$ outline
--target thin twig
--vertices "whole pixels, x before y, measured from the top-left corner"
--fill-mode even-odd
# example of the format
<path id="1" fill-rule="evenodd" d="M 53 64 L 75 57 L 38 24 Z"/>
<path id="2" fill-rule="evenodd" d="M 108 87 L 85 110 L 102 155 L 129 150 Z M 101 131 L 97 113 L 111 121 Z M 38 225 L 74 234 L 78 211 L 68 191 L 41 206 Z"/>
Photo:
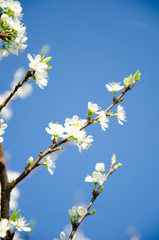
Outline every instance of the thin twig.
<path id="1" fill-rule="evenodd" d="M 39 166 L 39 164 L 40 160 L 48 154 L 54 152 L 58 150 L 57 147 L 69 141 L 70 135 L 68 135 L 68 136 L 57 142 L 52 145 L 46 150 L 42 153 L 39 154 L 39 155 L 32 165 L 28 167 L 29 166 L 26 166 L 24 172 L 16 179 L 11 182 L 11 189 L 12 189 L 21 181 L 35 168 Z M 133 83 L 128 87 L 124 86 L 126 87 L 124 89 L 115 101 L 105 110 L 105 114 L 114 106 L 120 102 L 120 100 L 127 91 L 131 89 L 134 85 L 134 83 Z M 99 116 L 98 116 L 92 120 L 87 121 L 80 129 L 81 130 L 82 130 L 88 126 L 96 122 L 99 118 Z"/>
<path id="2" fill-rule="evenodd" d="M 35 73 L 35 70 L 29 70 L 26 74 L 23 80 L 17 84 L 13 90 L 9 95 L 4 101 L 1 105 L 0 103 L 0 111 L 4 108 L 14 95 L 21 86 L 31 78 L 29 77 L 33 77 Z"/>
<path id="3" fill-rule="evenodd" d="M 78 228 L 83 221 L 86 217 L 91 215 L 91 211 L 90 213 L 89 210 L 93 204 L 96 199 L 100 194 L 101 193 L 100 190 L 104 183 L 112 173 L 116 170 L 118 169 L 116 167 L 112 168 L 110 166 L 110 169 L 108 173 L 105 178 L 105 181 L 101 184 L 99 186 L 97 190 L 95 191 L 94 189 L 92 193 L 93 195 L 92 200 L 91 198 L 90 202 L 87 207 L 87 214 L 80 218 L 78 222 L 76 224 L 72 224 L 72 228 L 73 228 L 71 233 L 68 239 L 68 240 L 72 240 Z"/>

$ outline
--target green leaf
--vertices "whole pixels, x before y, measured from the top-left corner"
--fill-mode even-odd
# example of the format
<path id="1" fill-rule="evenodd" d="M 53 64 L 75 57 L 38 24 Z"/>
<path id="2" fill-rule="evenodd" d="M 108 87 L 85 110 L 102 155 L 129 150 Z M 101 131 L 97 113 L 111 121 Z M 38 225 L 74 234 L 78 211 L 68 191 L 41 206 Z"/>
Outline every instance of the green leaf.
<path id="1" fill-rule="evenodd" d="M 63 147 L 59 147 L 61 148 L 57 148 L 57 151 L 63 150 L 65 148 Z"/>
<path id="2" fill-rule="evenodd" d="M 87 116 L 88 118 L 92 118 L 91 117 L 93 114 L 93 112 L 89 109 L 88 108 Z"/>
<path id="3" fill-rule="evenodd" d="M 43 63 L 47 63 L 45 64 L 49 63 L 49 62 L 52 58 L 52 57 L 48 57 L 46 58 L 41 61 Z"/>
<path id="4" fill-rule="evenodd" d="M 124 84 L 125 86 L 129 86 L 131 84 L 132 80 L 132 73 L 130 76 L 124 79 Z"/>
<path id="5" fill-rule="evenodd" d="M 73 216 L 70 216 L 70 219 L 71 223 L 72 223 L 74 219 L 73 220 Z"/>
<path id="6" fill-rule="evenodd" d="M 121 102 L 125 101 L 124 100 L 124 98 L 122 98 L 118 101 Z"/>
<path id="7" fill-rule="evenodd" d="M 102 186 L 99 190 L 98 192 L 100 193 L 104 190 L 104 186 Z"/>
<path id="8" fill-rule="evenodd" d="M 11 220 L 14 221 L 16 220 L 19 215 L 19 214 L 21 210 L 18 210 L 17 213 L 15 208 L 11 216 Z"/>
<path id="9" fill-rule="evenodd" d="M 96 213 L 96 209 L 94 209 L 90 211 L 90 215 L 94 215 Z"/>
<path id="10" fill-rule="evenodd" d="M 135 74 L 133 76 L 133 83 L 136 83 L 139 79 L 140 81 L 140 79 L 141 74 L 138 69 Z"/>
<path id="11" fill-rule="evenodd" d="M 52 67 L 48 65 L 49 66 L 45 69 L 52 69 Z"/>
<path id="12" fill-rule="evenodd" d="M 45 61 L 44 60 L 44 54 L 41 59 L 41 62 Z"/>

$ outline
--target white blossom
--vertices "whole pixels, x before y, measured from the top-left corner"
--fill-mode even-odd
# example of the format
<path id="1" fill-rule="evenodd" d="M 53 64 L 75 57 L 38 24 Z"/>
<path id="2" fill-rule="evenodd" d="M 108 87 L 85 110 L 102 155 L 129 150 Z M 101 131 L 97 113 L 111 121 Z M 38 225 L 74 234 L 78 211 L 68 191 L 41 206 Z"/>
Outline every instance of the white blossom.
<path id="1" fill-rule="evenodd" d="M 61 232 L 60 235 L 60 240 L 65 240 L 66 238 L 66 236 L 64 232 Z M 59 240 L 56 238 L 52 239 L 55 240 Z"/>
<path id="2" fill-rule="evenodd" d="M 83 150 L 81 149 L 86 150 L 91 146 L 91 144 L 94 140 L 93 141 L 93 136 L 90 135 L 88 136 L 84 138 L 83 138 L 81 142 L 79 140 L 77 144 L 77 145 L 79 148 L 79 152 L 80 152 Z"/>
<path id="3" fill-rule="evenodd" d="M 72 119 L 68 118 L 65 121 L 65 132 L 69 134 L 75 140 L 74 142 L 79 148 L 80 153 L 82 149 L 88 149 L 89 146 L 91 146 L 91 142 L 93 142 L 92 136 L 87 136 L 86 138 L 86 133 L 84 129 L 82 131 L 81 128 L 86 122 L 86 120 L 84 119 L 79 119 L 79 117 L 75 115 Z"/>
<path id="4" fill-rule="evenodd" d="M 75 217 L 77 213 L 77 207 L 75 206 L 73 206 L 71 210 L 70 208 L 68 212 L 70 216 Z"/>
<path id="5" fill-rule="evenodd" d="M 80 130 L 81 127 L 77 125 L 71 125 L 71 126 L 65 123 L 65 132 L 72 136 L 76 141 L 77 139 L 77 142 L 83 140 L 81 139 L 85 139 L 84 138 L 86 134 L 85 135 L 85 130 Z"/>
<path id="6" fill-rule="evenodd" d="M 36 55 L 34 59 L 33 58 L 29 53 L 27 56 L 30 61 L 29 66 L 31 68 L 41 73 L 44 72 L 45 68 L 46 70 L 48 66 L 47 64 L 42 62 L 42 58 L 40 54 Z"/>
<path id="7" fill-rule="evenodd" d="M 80 131 L 81 126 L 86 122 L 86 120 L 82 120 L 77 117 L 79 116 L 73 116 L 72 120 L 71 118 L 67 118 L 65 121 L 65 132 L 71 135 L 74 139 L 78 141 L 78 139 L 80 140 L 84 138 L 85 136 L 85 131 L 83 130 Z"/>
<path id="8" fill-rule="evenodd" d="M 56 169 L 55 161 L 56 159 L 54 155 L 53 154 L 49 154 L 44 158 L 45 159 L 41 161 L 44 163 L 40 163 L 43 165 L 47 167 L 47 169 L 52 176 L 54 172 L 55 167 Z"/>
<path id="9" fill-rule="evenodd" d="M 81 217 L 87 214 L 87 209 L 82 206 L 77 206 L 79 207 L 73 206 L 71 210 L 70 208 L 69 211 L 68 210 L 70 216 L 74 217 L 75 219 L 76 215 L 77 215 Z"/>
<path id="10" fill-rule="evenodd" d="M 102 174 L 99 172 L 94 171 L 92 174 L 92 176 L 88 175 L 87 176 L 86 178 L 85 176 L 85 182 L 94 182 L 96 185 L 97 183 L 102 184 L 106 179 L 105 178 L 105 174 Z"/>
<path id="11" fill-rule="evenodd" d="M 93 103 L 89 101 L 88 104 L 88 109 L 93 113 L 99 113 L 97 111 L 101 109 L 102 108 L 97 105 L 98 104 L 93 104 Z"/>
<path id="12" fill-rule="evenodd" d="M 10 8 L 14 13 L 14 16 L 16 17 L 20 17 L 23 15 L 21 14 L 22 8 L 19 1 L 10 0 L 6 0 L 6 7 Z"/>
<path id="13" fill-rule="evenodd" d="M 47 71 L 43 71 L 43 72 L 36 71 L 34 77 L 35 75 L 35 83 L 42 89 L 44 89 L 45 85 L 46 87 L 48 82 L 47 78 L 48 76 Z"/>
<path id="14" fill-rule="evenodd" d="M 105 171 L 105 164 L 103 163 L 97 163 L 95 166 L 95 170 L 99 172 L 101 172 Z"/>
<path id="15" fill-rule="evenodd" d="M 12 224 L 15 228 L 16 229 L 19 231 L 23 231 L 27 232 L 31 231 L 31 228 L 27 226 L 30 224 L 25 222 L 27 221 L 23 218 L 20 218 L 15 221 L 10 220 L 10 224 Z"/>
<path id="16" fill-rule="evenodd" d="M 6 6 L 6 0 L 0 0 L 0 6 L 3 10 Z"/>
<path id="17" fill-rule="evenodd" d="M 47 64 L 51 59 L 51 57 L 45 58 L 44 60 L 44 57 L 43 57 L 39 54 L 34 57 L 34 60 L 33 57 L 29 54 L 27 55 L 29 60 L 30 60 L 29 67 L 34 70 L 35 70 L 35 73 L 33 79 L 34 79 L 36 84 L 38 84 L 38 86 L 42 89 L 44 89 L 45 86 L 47 86 L 48 80 L 47 81 L 48 75 L 46 70 L 52 67 L 47 65 L 49 64 Z"/>
<path id="18" fill-rule="evenodd" d="M 82 206 L 78 206 L 77 209 L 77 213 L 80 214 L 78 215 L 82 217 L 83 216 L 87 214 L 87 209 Z"/>
<path id="19" fill-rule="evenodd" d="M 9 231 L 9 227 L 8 220 L 6 219 L 1 219 L 0 224 L 0 237 L 3 238 L 6 236 L 8 229 Z"/>
<path id="20" fill-rule="evenodd" d="M 8 23 L 10 19 L 10 16 L 9 18 L 8 14 L 3 13 L 1 16 L 1 22 L 7 22 Z"/>
<path id="21" fill-rule="evenodd" d="M 117 118 L 120 125 L 123 125 L 123 121 L 124 123 L 126 121 L 126 117 L 124 108 L 120 105 L 118 105 L 117 110 Z"/>
<path id="22" fill-rule="evenodd" d="M 60 138 L 64 137 L 64 134 L 65 130 L 63 126 L 61 124 L 55 123 L 50 122 L 49 124 L 49 128 L 47 127 L 45 128 L 46 132 L 52 135 L 51 139 L 53 140 L 53 139 L 57 140 L 57 138 L 62 137 Z"/>
<path id="23" fill-rule="evenodd" d="M 80 118 L 76 115 L 74 115 L 73 118 L 68 118 L 65 120 L 65 124 L 71 126 L 79 126 L 80 127 L 85 124 L 87 120 L 85 119 L 78 119 Z"/>
<path id="24" fill-rule="evenodd" d="M 103 131 L 106 131 L 106 127 L 107 129 L 109 127 L 108 122 L 109 122 L 109 118 L 105 116 L 107 115 L 105 113 L 102 109 L 102 111 L 100 111 L 98 120 L 99 120 L 101 127 Z"/>
<path id="25" fill-rule="evenodd" d="M 0 119 L 0 143 L 4 142 L 3 141 L 3 137 L 1 136 L 6 132 L 4 131 L 7 127 L 7 124 L 3 123 L 5 121 L 2 119 Z"/>
<path id="26" fill-rule="evenodd" d="M 113 83 L 106 84 L 106 87 L 108 91 L 116 93 L 114 92 L 119 91 L 123 89 L 125 87 L 120 85 L 122 83 L 118 83 L 112 82 Z"/>

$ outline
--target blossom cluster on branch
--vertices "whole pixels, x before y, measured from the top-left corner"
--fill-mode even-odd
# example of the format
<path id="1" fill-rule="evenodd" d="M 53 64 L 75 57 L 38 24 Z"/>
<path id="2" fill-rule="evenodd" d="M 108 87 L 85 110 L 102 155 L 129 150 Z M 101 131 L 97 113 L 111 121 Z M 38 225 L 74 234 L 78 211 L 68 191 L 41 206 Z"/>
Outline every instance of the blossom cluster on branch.
<path id="1" fill-rule="evenodd" d="M 96 213 L 96 209 L 90 210 L 89 212 L 90 208 L 96 199 L 101 193 L 104 189 L 103 185 L 104 183 L 112 173 L 121 167 L 122 165 L 123 164 L 119 163 L 115 165 L 116 161 L 116 156 L 117 155 L 113 154 L 109 171 L 106 175 L 106 173 L 102 174 L 105 170 L 105 164 L 103 163 L 97 163 L 95 166 L 95 170 L 97 170 L 92 173 L 92 176 L 87 175 L 87 176 L 84 181 L 87 182 L 93 182 L 95 187 L 94 188 L 92 192 L 93 196 L 90 202 L 87 207 L 88 208 L 81 206 L 73 206 L 72 209 L 69 209 L 68 212 L 70 216 L 70 220 L 72 225 L 72 231 L 69 237 L 70 238 L 67 238 L 65 232 L 62 231 L 60 234 L 60 240 L 71 240 L 69 239 L 77 240 L 78 238 L 75 233 L 77 229 L 81 223 L 84 219 L 86 217 L 90 215 L 94 215 Z M 59 240 L 56 238 L 52 239 L 55 240 Z M 97 187 L 98 184 L 98 189 Z"/>
<path id="2" fill-rule="evenodd" d="M 0 222 L 0 237 L 2 238 L 6 237 L 8 229 L 9 230 L 14 234 L 16 230 L 21 232 L 22 231 L 28 232 L 32 230 L 31 229 L 28 225 L 30 224 L 28 222 L 27 224 L 25 218 L 21 216 L 18 218 L 20 211 L 17 211 L 17 212 L 14 210 L 10 219 L 11 220 L 5 219 L 3 218 Z"/>
<path id="3" fill-rule="evenodd" d="M 27 47 L 26 43 L 27 39 L 26 34 L 26 28 L 21 21 L 22 17 L 22 9 L 21 5 L 19 1 L 7 0 L 0 0 L 1 15 L 0 16 L 0 40 L 2 44 L 1 51 L 1 56 L 4 57 L 8 56 L 10 51 L 13 54 L 18 55 L 19 51 L 23 51 Z"/>

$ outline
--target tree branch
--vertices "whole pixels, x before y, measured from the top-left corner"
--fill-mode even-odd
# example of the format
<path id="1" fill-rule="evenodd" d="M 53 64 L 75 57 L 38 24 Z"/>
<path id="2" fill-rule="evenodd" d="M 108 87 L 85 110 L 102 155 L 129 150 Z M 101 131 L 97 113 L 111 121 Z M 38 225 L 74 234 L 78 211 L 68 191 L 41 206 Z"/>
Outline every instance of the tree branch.
<path id="1" fill-rule="evenodd" d="M 87 216 L 91 215 L 91 211 L 90 213 L 89 210 L 93 204 L 96 199 L 100 194 L 101 193 L 100 190 L 104 183 L 112 173 L 116 170 L 118 169 L 115 166 L 113 169 L 111 164 L 110 169 L 108 173 L 105 178 L 105 181 L 101 184 L 99 186 L 97 190 L 95 191 L 94 189 L 92 193 L 93 195 L 93 196 L 90 202 L 87 207 L 87 214 L 84 216 L 80 218 L 78 222 L 74 224 L 75 223 L 72 223 L 72 227 L 73 227 L 72 231 L 68 239 L 68 240 L 72 240 L 78 228 L 83 221 Z"/>
<path id="2" fill-rule="evenodd" d="M 35 168 L 39 166 L 39 161 L 48 154 L 54 152 L 58 150 L 57 147 L 63 144 L 64 143 L 68 142 L 70 135 L 68 135 L 68 136 L 57 142 L 50 146 L 45 152 L 41 151 L 39 155 L 32 165 L 30 166 L 26 166 L 24 172 L 16 179 L 11 182 L 11 189 L 12 189 L 20 182 Z M 131 85 L 127 87 L 125 86 L 124 90 L 121 93 L 118 97 L 117 99 L 113 99 L 113 103 L 105 110 L 105 114 L 110 115 L 106 113 L 114 106 L 120 102 L 120 100 L 127 91 L 131 89 L 134 85 L 134 83 L 131 84 Z M 87 122 L 82 126 L 80 130 L 84 130 L 83 129 L 97 121 L 99 118 L 99 116 L 98 116 L 92 120 L 87 120 Z"/>
<path id="3" fill-rule="evenodd" d="M 0 112 L 7 104 L 17 91 L 23 84 L 29 80 L 29 78 L 34 76 L 35 72 L 35 70 L 29 70 L 26 74 L 23 80 L 17 84 L 13 90 L 9 95 L 4 101 L 1 105 L 0 103 Z"/>
<path id="4" fill-rule="evenodd" d="M 8 182 L 7 171 L 5 159 L 3 147 L 3 145 L 4 144 L 0 143 L 0 174 L 1 190 L 1 218 L 4 218 L 9 219 L 9 210 L 10 194 L 10 186 Z"/>

